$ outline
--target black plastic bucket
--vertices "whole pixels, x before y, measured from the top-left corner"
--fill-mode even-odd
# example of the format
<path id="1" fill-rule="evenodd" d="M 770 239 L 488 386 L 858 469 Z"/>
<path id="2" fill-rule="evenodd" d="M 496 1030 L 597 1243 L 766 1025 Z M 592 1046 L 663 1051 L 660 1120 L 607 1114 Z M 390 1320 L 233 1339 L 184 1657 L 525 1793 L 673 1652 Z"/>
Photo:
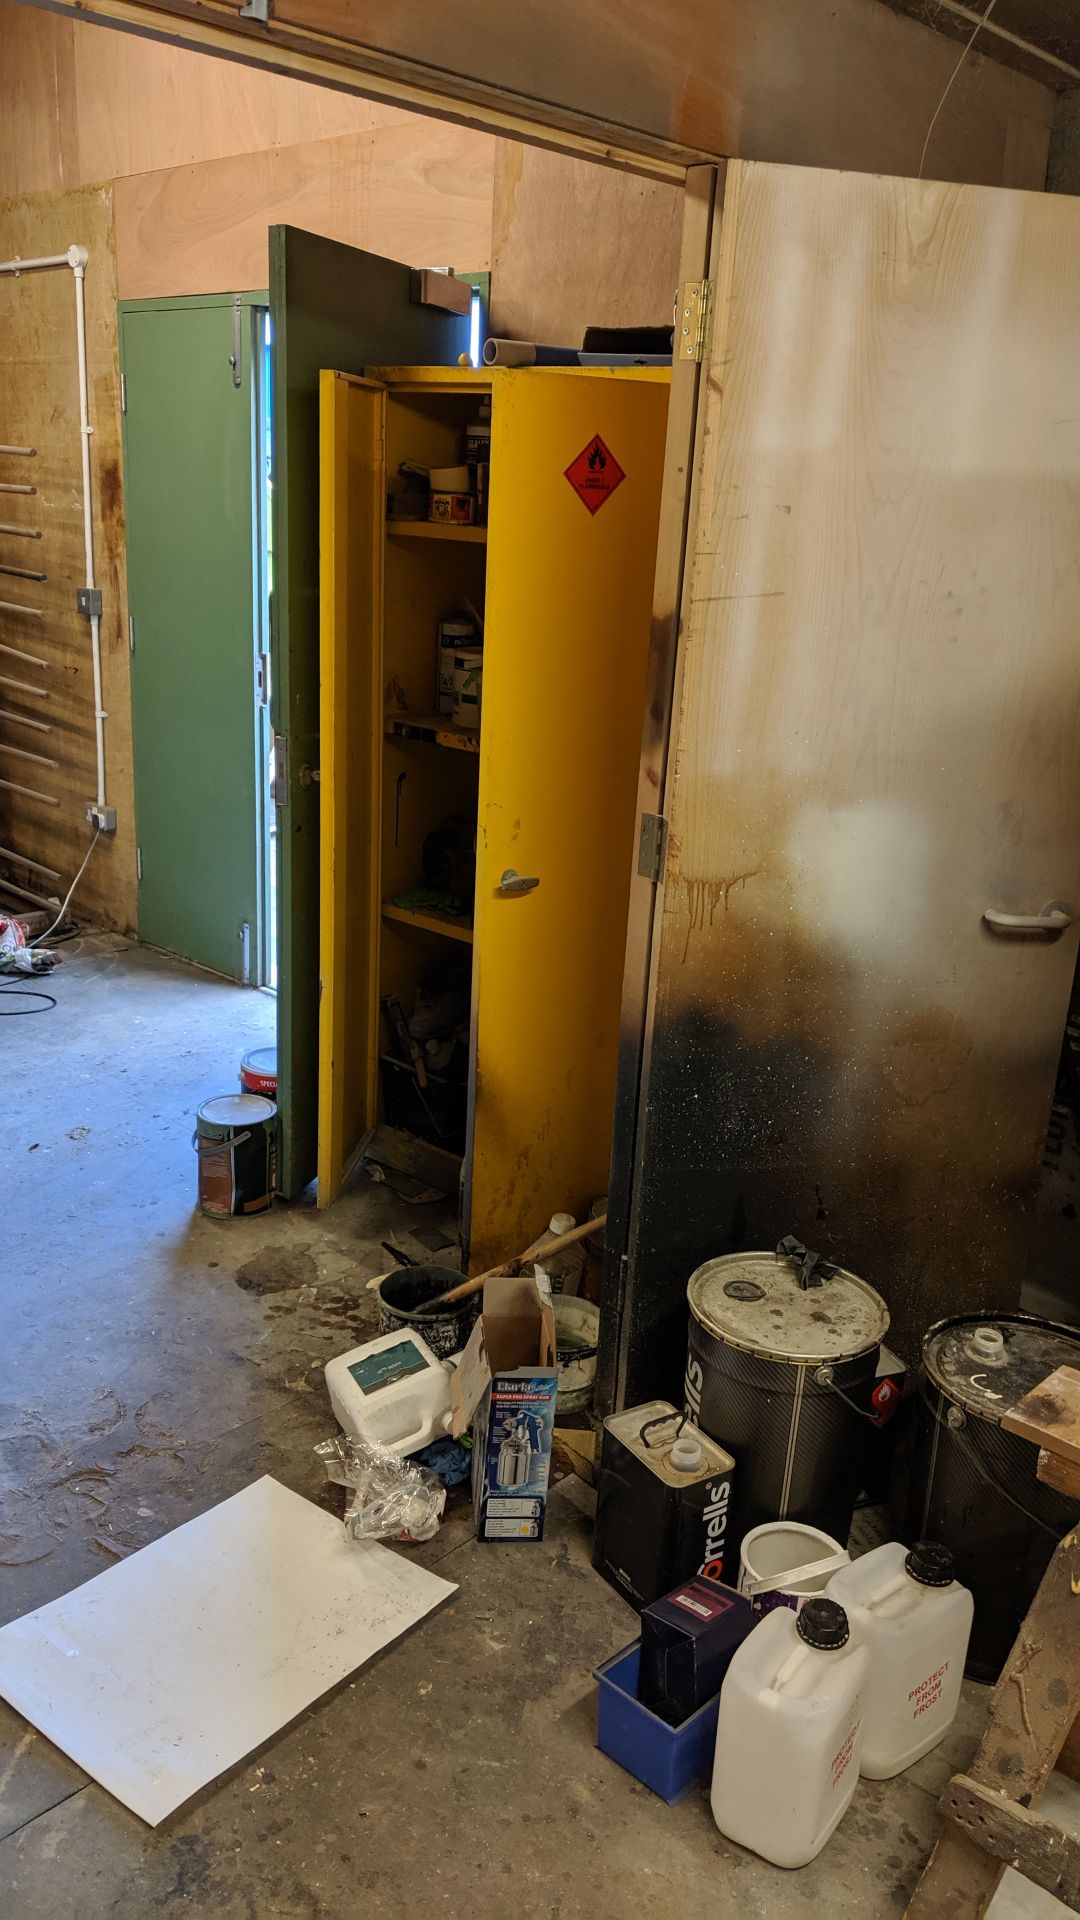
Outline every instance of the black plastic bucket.
<path id="1" fill-rule="evenodd" d="M 966 1671 L 978 1680 L 996 1681 L 1056 1545 L 1076 1519 L 1078 1505 L 1037 1481 L 1037 1446 L 1002 1429 L 1003 1415 L 1059 1366 L 1080 1367 L 1080 1333 L 1059 1323 L 1019 1314 L 962 1315 L 936 1323 L 924 1336 L 914 1412 L 915 1431 L 906 1538 L 931 1538 L 948 1546 L 955 1557 L 957 1577 L 974 1595 L 974 1618 Z"/>
<path id="2" fill-rule="evenodd" d="M 479 1310 L 481 1296 L 477 1293 L 433 1314 L 418 1312 L 418 1307 L 461 1284 L 465 1276 L 460 1271 L 433 1265 L 420 1265 L 396 1270 L 383 1278 L 377 1290 L 379 1305 L 379 1332 L 384 1333 L 406 1328 L 419 1333 L 436 1355 L 445 1358 L 460 1351 L 465 1345 Z"/>
<path id="3" fill-rule="evenodd" d="M 727 1539 L 734 1555 L 750 1529 L 769 1521 L 788 1519 L 812 1526 L 846 1543 L 860 1481 L 872 1416 L 870 1406 L 880 1346 L 890 1318 L 883 1299 L 864 1281 L 842 1269 L 819 1269 L 826 1277 L 802 1286 L 800 1263 L 783 1254 L 749 1253 L 719 1257 L 695 1271 L 688 1288 L 690 1311 L 686 1403 L 691 1418 L 734 1457 L 733 1504 Z"/>

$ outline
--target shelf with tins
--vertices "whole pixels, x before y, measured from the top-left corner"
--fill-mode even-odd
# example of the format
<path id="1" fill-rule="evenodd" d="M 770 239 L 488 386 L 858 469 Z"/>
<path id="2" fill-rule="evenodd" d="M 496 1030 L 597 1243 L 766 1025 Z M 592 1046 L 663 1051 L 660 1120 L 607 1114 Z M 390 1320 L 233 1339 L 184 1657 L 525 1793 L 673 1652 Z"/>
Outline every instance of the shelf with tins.
<path id="1" fill-rule="evenodd" d="M 637 823 L 637 794 L 669 378 L 663 370 L 496 370 L 484 378 L 456 368 L 370 368 L 364 377 L 324 374 L 324 422 L 332 412 L 334 441 L 323 467 L 322 886 L 319 1202 L 332 1201 L 346 1169 L 363 1150 L 434 1186 L 461 1186 L 463 1251 L 473 1272 L 535 1238 L 555 1210 L 583 1210 L 607 1186 L 623 957 L 614 929 L 625 927 Z M 399 1015 L 414 1038 L 443 993 L 461 1007 L 455 1068 L 464 1105 L 462 1160 L 453 1163 L 444 1141 L 404 1124 L 389 1082 L 408 1074 Z M 456 526 L 387 515 L 387 497 L 408 474 L 464 464 L 483 400 L 490 399 L 490 486 L 486 526 Z M 479 724 L 460 726 L 440 708 L 448 693 L 438 645 L 466 650 L 466 615 L 483 643 Z M 394 904 L 422 891 L 466 906 L 463 916 Z M 607 461 L 608 488 L 595 489 Z"/>

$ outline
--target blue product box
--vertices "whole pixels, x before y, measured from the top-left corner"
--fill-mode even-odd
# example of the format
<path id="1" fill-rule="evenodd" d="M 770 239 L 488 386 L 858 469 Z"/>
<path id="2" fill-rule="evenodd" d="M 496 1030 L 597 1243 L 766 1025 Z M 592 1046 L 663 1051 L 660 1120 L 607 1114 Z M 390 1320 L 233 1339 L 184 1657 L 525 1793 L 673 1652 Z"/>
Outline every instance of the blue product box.
<path id="1" fill-rule="evenodd" d="M 638 1640 L 611 1657 L 594 1671 L 598 1687 L 596 1745 L 666 1802 L 674 1805 L 696 1783 L 711 1776 L 715 1746 L 719 1706 L 719 1693 L 683 1723 L 675 1728 L 642 1705 L 637 1696 L 641 1645 Z"/>
<path id="2" fill-rule="evenodd" d="M 549 1303 L 542 1299 L 532 1276 L 495 1276 L 485 1284 L 482 1311 L 452 1379 L 453 1430 L 456 1435 L 473 1425 L 472 1479 L 477 1538 L 491 1541 L 540 1540 L 543 1533 L 558 1383 L 553 1312 Z"/>

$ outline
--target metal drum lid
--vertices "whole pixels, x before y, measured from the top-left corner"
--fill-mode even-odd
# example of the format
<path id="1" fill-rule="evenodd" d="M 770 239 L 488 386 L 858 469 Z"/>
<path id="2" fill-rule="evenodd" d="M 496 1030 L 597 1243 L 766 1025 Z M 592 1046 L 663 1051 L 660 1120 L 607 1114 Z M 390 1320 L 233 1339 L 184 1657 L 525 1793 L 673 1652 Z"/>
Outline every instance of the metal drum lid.
<path id="1" fill-rule="evenodd" d="M 828 1280 L 804 1290 L 799 1283 L 800 1266 L 788 1256 L 769 1252 L 748 1252 L 717 1257 L 697 1269 L 688 1283 L 688 1299 L 692 1313 L 703 1327 L 719 1339 L 742 1350 L 788 1362 L 835 1361 L 856 1356 L 880 1344 L 890 1322 L 885 1301 L 863 1279 L 839 1267 Z"/>
<path id="2" fill-rule="evenodd" d="M 252 1050 L 242 1056 L 241 1069 L 265 1079 L 277 1081 L 277 1046 L 273 1045 L 264 1048 Z"/>
<path id="3" fill-rule="evenodd" d="M 239 1128 L 243 1126 L 261 1123 L 274 1117 L 276 1112 L 275 1104 L 262 1096 L 249 1093 L 237 1093 L 216 1097 L 204 1103 L 198 1110 L 198 1118 L 208 1125 Z"/>
<path id="4" fill-rule="evenodd" d="M 943 1321 L 930 1328 L 923 1340 L 923 1361 L 930 1378 L 949 1398 L 973 1412 L 997 1421 L 1060 1366 L 1080 1367 L 1080 1333 L 1058 1323 L 1024 1315 L 968 1316 Z"/>

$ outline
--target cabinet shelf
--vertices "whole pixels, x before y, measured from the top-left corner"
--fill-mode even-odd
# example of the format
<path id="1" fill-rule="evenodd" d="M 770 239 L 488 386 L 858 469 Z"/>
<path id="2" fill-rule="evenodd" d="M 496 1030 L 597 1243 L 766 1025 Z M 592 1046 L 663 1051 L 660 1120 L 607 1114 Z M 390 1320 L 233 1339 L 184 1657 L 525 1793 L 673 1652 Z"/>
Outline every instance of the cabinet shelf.
<path id="1" fill-rule="evenodd" d="M 390 518 L 386 523 L 387 533 L 395 537 L 426 540 L 435 539 L 466 544 L 485 544 L 489 533 L 486 526 L 468 525 L 455 525 L 439 522 L 398 520 Z"/>
<path id="2" fill-rule="evenodd" d="M 463 919 L 455 919 L 435 911 L 426 909 L 410 909 L 398 906 L 391 901 L 384 901 L 382 905 L 382 916 L 384 920 L 409 925 L 428 932 L 433 932 L 471 945 L 473 941 L 473 927 L 471 921 Z"/>
<path id="3" fill-rule="evenodd" d="M 400 713 L 388 716 L 386 730 L 388 735 L 397 738 L 416 738 L 425 740 L 450 749 L 476 754 L 480 751 L 480 737 L 478 732 L 457 727 L 445 713 Z"/>

